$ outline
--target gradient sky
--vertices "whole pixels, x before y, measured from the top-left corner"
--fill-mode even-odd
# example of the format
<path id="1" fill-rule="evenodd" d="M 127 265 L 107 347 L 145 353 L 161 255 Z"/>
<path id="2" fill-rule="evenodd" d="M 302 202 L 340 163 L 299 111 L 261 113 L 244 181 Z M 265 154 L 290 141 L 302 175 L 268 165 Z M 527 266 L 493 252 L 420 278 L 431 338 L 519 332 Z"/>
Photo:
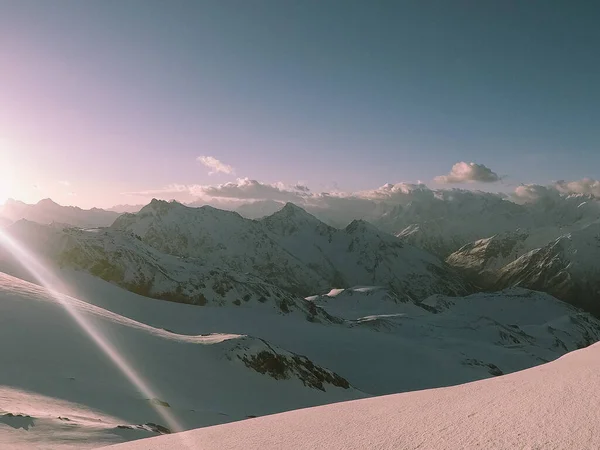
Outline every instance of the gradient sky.
<path id="1" fill-rule="evenodd" d="M 63 203 L 88 207 L 143 202 L 146 198 L 121 193 L 161 189 L 170 184 L 220 184 L 244 176 L 264 182 L 303 183 L 315 191 L 338 189 L 351 191 L 374 188 L 388 182 L 421 180 L 434 187 L 433 177 L 444 174 L 458 161 L 477 162 L 506 177 L 504 181 L 483 186 L 487 190 L 508 190 L 519 182 L 546 184 L 561 179 L 599 178 L 600 162 L 600 3 L 591 1 L 480 1 L 222 0 L 164 1 L 142 0 L 54 1 L 0 0 L 0 201 L 9 196 L 32 202 L 47 196 Z M 201 155 L 214 157 L 235 169 L 235 174 L 213 173 L 195 160 Z"/>

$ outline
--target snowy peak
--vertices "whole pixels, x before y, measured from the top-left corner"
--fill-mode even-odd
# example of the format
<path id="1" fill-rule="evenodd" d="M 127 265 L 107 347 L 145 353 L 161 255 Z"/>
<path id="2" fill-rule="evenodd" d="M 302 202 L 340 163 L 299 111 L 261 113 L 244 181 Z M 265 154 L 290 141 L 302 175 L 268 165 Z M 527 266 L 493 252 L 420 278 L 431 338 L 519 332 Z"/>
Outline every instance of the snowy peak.
<path id="1" fill-rule="evenodd" d="M 149 204 L 144 207 L 137 213 L 142 215 L 147 214 L 153 214 L 164 215 L 171 211 L 181 207 L 182 208 L 185 206 L 175 200 L 167 201 L 154 198 Z"/>
<path id="2" fill-rule="evenodd" d="M 41 207 L 48 208 L 60 208 L 60 205 L 59 205 L 51 199 L 50 198 L 46 198 L 39 201 L 36 205 Z"/>
<path id="3" fill-rule="evenodd" d="M 596 299 L 600 289 L 600 223 L 596 222 L 571 231 L 567 233 L 561 232 L 561 228 L 551 227 L 500 234 L 465 245 L 447 258 L 447 263 L 479 286 L 488 289 L 501 289 L 516 286 L 547 292 L 562 300 L 583 308 L 600 316 L 600 302 Z"/>
<path id="4" fill-rule="evenodd" d="M 283 235 L 290 235 L 298 232 L 317 229 L 322 233 L 328 230 L 334 231 L 334 229 L 325 224 L 315 217 L 300 207 L 288 201 L 282 209 L 267 217 L 261 220 L 265 227 L 271 231 Z"/>
<path id="5" fill-rule="evenodd" d="M 387 233 L 383 232 L 379 229 L 370 223 L 364 220 L 360 219 L 354 219 L 345 229 L 345 231 L 350 234 L 357 234 L 361 233 L 366 234 L 373 234 L 379 236 L 392 237 Z"/>

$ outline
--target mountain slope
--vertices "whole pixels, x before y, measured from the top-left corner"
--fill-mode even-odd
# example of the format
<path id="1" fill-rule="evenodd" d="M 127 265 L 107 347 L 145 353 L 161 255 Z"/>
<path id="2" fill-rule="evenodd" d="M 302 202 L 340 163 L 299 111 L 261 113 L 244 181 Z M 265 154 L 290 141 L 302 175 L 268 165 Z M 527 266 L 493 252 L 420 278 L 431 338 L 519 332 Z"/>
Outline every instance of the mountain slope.
<path id="1" fill-rule="evenodd" d="M 463 298 L 436 296 L 426 300 L 427 309 L 399 301 L 388 291 L 381 288 L 364 287 L 348 290 L 353 293 L 344 298 L 344 292 L 325 301 L 315 300 L 317 304 L 331 314 L 347 318 L 343 323 L 321 321 L 317 323 L 308 321 L 303 314 L 281 314 L 276 308 L 240 307 L 230 304 L 217 307 L 203 307 L 153 300 L 130 293 L 103 281 L 80 272 L 60 271 L 60 276 L 72 290 L 65 291 L 94 304 L 132 319 L 181 334 L 220 333 L 224 330 L 232 333 L 257 336 L 275 345 L 306 356 L 316 363 L 343 375 L 353 386 L 369 394 L 382 394 L 450 385 L 493 376 L 494 366 L 504 373 L 520 370 L 558 357 L 566 352 L 588 344 L 598 338 L 599 322 L 571 306 L 544 294 L 521 290 L 490 294 L 478 294 Z"/>
<path id="2" fill-rule="evenodd" d="M 68 206 L 61 206 L 49 199 L 42 200 L 36 204 L 32 205 L 10 199 L 0 209 L 0 215 L 14 222 L 23 219 L 44 224 L 48 224 L 54 222 L 68 224 L 72 226 L 85 227 L 99 227 L 111 225 L 120 213 L 95 208 L 88 210 L 84 210 L 78 207 Z"/>
<path id="3" fill-rule="evenodd" d="M 409 202 L 396 205 L 378 217 L 373 218 L 372 222 L 380 228 L 401 238 L 406 242 L 445 258 L 466 244 L 498 234 L 514 232 L 518 229 L 534 232 L 540 229 L 553 228 L 559 231 L 559 235 L 586 225 L 600 219 L 600 202 L 592 196 L 576 195 L 547 197 L 520 204 L 515 203 L 495 194 L 457 190 L 431 191 L 431 195 L 421 195 Z"/>
<path id="4" fill-rule="evenodd" d="M 527 253 L 498 270 L 495 287 L 521 286 L 550 293 L 558 298 L 585 309 L 597 315 L 600 315 L 600 303 L 597 296 L 600 291 L 600 236 L 600 224 L 596 223 L 560 237 L 544 246 L 533 250 Z"/>
<path id="5" fill-rule="evenodd" d="M 192 258 L 180 258 L 159 252 L 131 235 L 111 229 L 82 229 L 40 225 L 33 222 L 21 221 L 6 229 L 7 235 L 24 246 L 32 253 L 44 258 L 47 264 L 84 270 L 93 275 L 147 297 L 202 306 L 209 305 L 230 305 L 242 308 L 273 308 L 281 313 L 299 314 L 311 320 L 330 320 L 322 311 L 303 299 L 249 274 L 239 273 L 203 264 Z M 0 268 L 17 267 L 18 262 L 13 255 L 0 249 Z"/>
<path id="6" fill-rule="evenodd" d="M 524 448 L 539 449 L 543 448 L 592 450 L 600 447 L 600 412 L 596 406 L 600 400 L 600 344 L 569 354 L 552 363 L 502 377 L 448 388 L 429 390 L 349 402 L 290 412 L 248 421 L 191 431 L 181 435 L 164 436 L 116 446 L 113 450 L 168 450 L 181 448 L 182 439 L 193 447 L 209 450 L 259 449 L 263 450 L 289 448 L 310 450 L 339 448 L 350 449 L 376 448 L 381 449 L 419 448 L 438 449 L 478 448 L 493 449 Z"/>
<path id="7" fill-rule="evenodd" d="M 147 325 L 71 297 L 56 293 L 8 275 L 0 274 L 0 352 L 2 359 L 0 370 L 0 443 L 8 449 L 30 445 L 34 448 L 84 448 L 143 437 L 153 433 L 216 424 L 284 410 L 365 396 L 353 388 L 341 377 L 314 364 L 306 358 L 286 351 L 261 339 L 234 334 L 182 335 Z M 28 433 L 20 432 L 23 427 L 30 428 Z"/>
<path id="8" fill-rule="evenodd" d="M 290 202 L 280 211 L 260 221 L 244 219 L 236 213 L 214 209 L 210 207 L 190 208 L 174 202 L 168 203 L 155 200 L 136 215 L 126 214 L 119 218 L 111 228 L 139 236 L 142 241 L 162 252 L 178 256 L 196 258 L 204 264 L 244 273 L 250 273 L 293 293 L 307 295 L 337 287 L 349 287 L 356 284 L 378 284 L 387 286 L 403 297 L 417 301 L 433 293 L 465 294 L 469 287 L 442 262 L 426 252 L 404 245 L 395 238 L 362 221 L 356 221 L 343 230 L 330 227 Z"/>
<path id="9" fill-rule="evenodd" d="M 524 254 L 536 248 L 543 246 L 559 237 L 565 232 L 561 229 L 554 227 L 546 227 L 532 230 L 519 230 L 502 233 L 464 245 L 460 249 L 448 256 L 446 263 L 478 286 L 485 289 L 491 288 L 496 282 L 498 270 Z"/>

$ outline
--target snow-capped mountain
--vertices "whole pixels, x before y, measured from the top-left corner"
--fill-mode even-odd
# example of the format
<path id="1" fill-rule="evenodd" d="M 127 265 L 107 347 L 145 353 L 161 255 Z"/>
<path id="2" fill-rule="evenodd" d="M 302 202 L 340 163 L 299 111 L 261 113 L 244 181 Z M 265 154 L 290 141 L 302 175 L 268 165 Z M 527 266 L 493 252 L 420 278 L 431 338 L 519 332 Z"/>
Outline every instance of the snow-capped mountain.
<path id="1" fill-rule="evenodd" d="M 560 299 L 580 307 L 595 314 L 600 314 L 600 303 L 596 300 L 600 289 L 600 266 L 597 262 L 600 255 L 600 223 L 594 222 L 581 228 L 573 226 L 571 232 L 566 233 L 561 229 L 553 227 L 540 228 L 532 231 L 520 231 L 500 234 L 468 244 L 449 256 L 446 262 L 475 284 L 485 289 L 496 290 L 514 286 L 520 286 L 549 293 Z"/>
<path id="2" fill-rule="evenodd" d="M 583 195 L 558 196 L 522 204 L 517 204 L 496 194 L 457 190 L 433 191 L 431 196 L 421 196 L 407 204 L 396 205 L 379 217 L 373 218 L 372 222 L 382 229 L 398 236 L 407 242 L 445 258 L 467 243 L 486 238 L 498 234 L 514 232 L 518 229 L 531 232 L 541 228 L 554 228 L 565 233 L 574 228 L 579 228 L 600 219 L 600 203 L 594 197 Z"/>
<path id="3" fill-rule="evenodd" d="M 120 217 L 111 228 L 139 236 L 142 241 L 162 252 L 178 256 L 197 258 L 204 264 L 244 273 L 250 273 L 291 292 L 305 295 L 328 290 L 332 287 L 349 287 L 356 284 L 374 284 L 388 286 L 400 296 L 417 301 L 435 293 L 460 295 L 468 292 L 468 286 L 441 261 L 426 252 L 401 243 L 397 238 L 380 231 L 365 222 L 356 221 L 341 231 L 326 225 L 302 209 L 290 203 L 273 215 L 258 221 L 244 219 L 239 214 L 208 207 L 190 208 L 177 203 L 154 200 L 137 214 L 127 214 Z"/>
<path id="4" fill-rule="evenodd" d="M 600 314 L 600 304 L 598 297 L 600 290 L 600 237 L 600 223 L 595 223 L 562 236 L 544 246 L 533 250 L 525 254 L 498 270 L 495 287 L 503 287 L 516 285 L 547 292 L 563 300 L 592 312 L 596 315 Z"/>
<path id="5" fill-rule="evenodd" d="M 517 230 L 513 232 L 504 232 L 490 237 L 466 244 L 446 258 L 446 263 L 458 271 L 469 280 L 481 288 L 488 289 L 494 286 L 496 282 L 498 270 L 529 251 L 544 245 L 562 235 L 562 229 L 555 227 L 546 227 L 533 230 Z"/>
<path id="6" fill-rule="evenodd" d="M 10 199 L 4 205 L 0 207 L 0 215 L 7 219 L 14 222 L 23 219 L 45 224 L 49 224 L 54 222 L 68 224 L 72 226 L 85 227 L 103 227 L 111 225 L 119 215 L 119 213 L 95 208 L 89 210 L 85 210 L 78 207 L 59 205 L 50 199 L 45 199 L 33 205 Z"/>
<path id="7" fill-rule="evenodd" d="M 57 225 L 48 226 L 26 221 L 19 221 L 7 229 L 6 234 L 24 246 L 32 253 L 44 259 L 47 263 L 86 271 L 95 276 L 116 284 L 130 291 L 147 297 L 202 306 L 209 305 L 217 306 L 232 305 L 238 307 L 273 308 L 283 314 L 300 314 L 310 320 L 334 321 L 311 303 L 251 274 L 232 271 L 205 264 L 194 258 L 184 258 L 162 253 L 133 236 L 113 229 L 89 229 L 67 228 Z M 0 249 L 0 269 L 13 270 L 19 266 L 18 260 L 5 249 Z"/>
<path id="8" fill-rule="evenodd" d="M 308 359 L 255 337 L 231 334 L 184 335 L 153 327 L 74 298 L 41 287 L 0 273 L 0 353 L 3 359 L 0 374 L 0 448 L 78 449 L 95 447 L 156 434 L 227 422 L 296 408 L 365 397 L 338 374 L 319 366 Z"/>
<path id="9" fill-rule="evenodd" d="M 162 436 L 114 446 L 110 450 L 179 450 L 182 438 L 191 446 L 208 450 L 277 450 L 283 448 L 292 448 L 300 450 L 333 449 L 361 450 L 367 448 L 386 450 L 399 449 L 455 449 L 480 448 L 501 450 L 518 448 L 537 449 L 551 448 L 565 450 L 569 449 L 594 450 L 600 448 L 600 434 L 598 428 L 600 422 L 598 373 L 600 369 L 600 344 L 574 352 L 548 364 L 502 377 L 445 388 L 407 393 L 335 404 L 284 413 L 226 425 L 190 431 L 178 436 Z"/>
<path id="10" fill-rule="evenodd" d="M 143 204 L 129 205 L 131 204 L 119 204 L 105 210 L 115 212 L 119 214 L 128 213 L 135 213 L 140 211 L 145 205 Z"/>

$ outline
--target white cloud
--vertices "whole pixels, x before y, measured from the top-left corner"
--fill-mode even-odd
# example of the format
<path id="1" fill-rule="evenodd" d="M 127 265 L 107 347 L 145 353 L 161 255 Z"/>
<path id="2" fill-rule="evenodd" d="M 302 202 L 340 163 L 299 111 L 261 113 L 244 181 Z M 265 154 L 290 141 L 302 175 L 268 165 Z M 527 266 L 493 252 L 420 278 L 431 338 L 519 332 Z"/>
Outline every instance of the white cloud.
<path id="1" fill-rule="evenodd" d="M 551 186 L 545 186 L 534 184 L 523 184 L 517 187 L 516 187 L 511 199 L 517 203 L 528 203 L 540 201 L 542 199 L 559 198 L 560 196 L 557 190 Z"/>
<path id="2" fill-rule="evenodd" d="M 394 184 L 388 183 L 376 189 L 367 191 L 362 191 L 355 194 L 358 197 L 366 199 L 382 201 L 388 201 L 393 202 L 411 199 L 420 196 L 433 197 L 433 192 L 426 185 L 421 183 L 415 184 L 402 182 Z"/>
<path id="3" fill-rule="evenodd" d="M 588 195 L 600 199 L 600 181 L 588 178 L 581 179 L 583 180 L 567 181 L 561 180 L 547 186 L 532 184 L 523 184 L 517 187 L 511 197 L 512 200 L 518 203 L 527 203 L 545 200 L 558 200 L 562 197 L 570 195 Z"/>
<path id="4" fill-rule="evenodd" d="M 580 180 L 568 182 L 563 180 L 554 183 L 554 187 L 560 192 L 566 194 L 580 194 L 589 195 L 600 198 L 600 181 L 594 179 L 588 178 L 584 178 Z"/>
<path id="5" fill-rule="evenodd" d="M 435 177 L 434 181 L 438 183 L 448 184 L 453 183 L 466 183 L 477 182 L 490 183 L 500 181 L 501 177 L 483 164 L 477 164 L 473 162 L 459 162 L 454 164 L 449 174 Z"/>
<path id="6" fill-rule="evenodd" d="M 231 174 L 235 174 L 235 170 L 232 166 L 225 164 L 217 159 L 211 156 L 199 156 L 196 160 L 202 164 L 210 169 L 209 175 L 218 173 Z"/>
<path id="7" fill-rule="evenodd" d="M 225 198 L 243 200 L 272 200 L 289 202 L 298 201 L 302 201 L 307 194 L 303 189 L 288 188 L 282 183 L 269 184 L 246 178 L 240 178 L 235 181 L 218 185 L 207 186 L 197 185 L 190 187 L 190 192 L 194 195 L 202 197 L 221 198 Z"/>
<path id="8" fill-rule="evenodd" d="M 65 180 L 62 180 L 58 182 L 60 184 L 66 187 L 72 186 L 71 185 L 71 183 L 69 181 Z"/>

